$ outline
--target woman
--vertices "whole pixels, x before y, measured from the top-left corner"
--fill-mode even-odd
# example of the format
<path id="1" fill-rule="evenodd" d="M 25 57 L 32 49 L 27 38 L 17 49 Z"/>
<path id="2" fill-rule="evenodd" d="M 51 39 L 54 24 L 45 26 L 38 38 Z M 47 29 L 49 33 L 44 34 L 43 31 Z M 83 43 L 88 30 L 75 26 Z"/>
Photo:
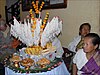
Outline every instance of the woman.
<path id="1" fill-rule="evenodd" d="M 83 49 L 78 50 L 78 51 L 74 57 L 73 60 L 73 75 L 100 75 L 100 50 L 98 49 L 99 47 L 100 41 L 100 37 L 95 33 L 90 33 L 86 35 L 84 39 L 84 44 Z"/>
<path id="2" fill-rule="evenodd" d="M 4 58 L 10 55 L 10 54 L 14 54 L 12 53 L 16 52 L 16 50 L 12 48 L 12 44 L 11 43 L 13 39 L 14 38 L 11 38 L 9 30 L 9 27 L 6 25 L 4 20 L 0 19 L 0 63 L 3 63 Z"/>
<path id="3" fill-rule="evenodd" d="M 90 33 L 91 27 L 92 26 L 88 23 L 84 23 L 80 26 L 79 31 L 79 35 L 74 38 L 72 42 L 68 45 L 68 50 L 69 50 L 76 53 L 79 48 L 80 50 L 83 46 L 83 44 L 84 36 L 89 33 Z"/>

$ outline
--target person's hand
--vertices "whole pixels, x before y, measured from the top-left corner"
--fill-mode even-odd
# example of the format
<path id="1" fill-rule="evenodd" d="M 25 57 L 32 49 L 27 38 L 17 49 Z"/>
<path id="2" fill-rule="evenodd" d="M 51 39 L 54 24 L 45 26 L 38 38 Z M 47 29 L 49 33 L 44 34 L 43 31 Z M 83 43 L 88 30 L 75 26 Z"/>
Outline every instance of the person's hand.
<path id="1" fill-rule="evenodd" d="M 4 45 L 0 48 L 7 48 L 9 46 L 6 45 Z"/>

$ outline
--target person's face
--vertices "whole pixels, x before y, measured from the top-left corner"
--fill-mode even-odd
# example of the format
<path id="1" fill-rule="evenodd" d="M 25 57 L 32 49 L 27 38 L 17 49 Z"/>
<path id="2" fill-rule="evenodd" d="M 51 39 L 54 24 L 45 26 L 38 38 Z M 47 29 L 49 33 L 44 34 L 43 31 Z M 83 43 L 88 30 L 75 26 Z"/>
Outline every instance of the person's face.
<path id="1" fill-rule="evenodd" d="M 3 25 L 0 26 L 0 31 L 5 31 L 7 27 Z"/>
<path id="2" fill-rule="evenodd" d="M 89 53 L 95 51 L 97 47 L 97 45 L 94 46 L 92 42 L 92 38 L 86 37 L 84 39 L 84 47 L 83 45 L 84 52 Z"/>
<path id="3" fill-rule="evenodd" d="M 85 25 L 82 27 L 82 30 L 80 32 L 82 36 L 84 36 L 88 34 L 89 32 L 90 34 L 90 31 L 89 26 Z"/>

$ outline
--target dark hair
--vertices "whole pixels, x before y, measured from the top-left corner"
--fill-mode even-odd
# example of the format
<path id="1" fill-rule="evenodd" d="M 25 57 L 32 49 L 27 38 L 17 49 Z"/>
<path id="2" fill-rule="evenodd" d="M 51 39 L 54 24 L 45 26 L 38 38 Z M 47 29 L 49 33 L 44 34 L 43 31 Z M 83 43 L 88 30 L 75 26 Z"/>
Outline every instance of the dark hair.
<path id="1" fill-rule="evenodd" d="M 85 23 L 81 24 L 81 25 L 79 29 L 79 35 L 81 35 L 80 31 L 82 30 L 83 26 L 88 26 L 90 31 L 91 29 L 91 25 L 88 23 Z"/>
<path id="2" fill-rule="evenodd" d="M 85 36 L 86 37 L 92 38 L 92 42 L 94 46 L 97 45 L 98 45 L 97 50 L 99 48 L 100 40 L 100 38 L 98 34 L 94 33 L 90 33 Z"/>

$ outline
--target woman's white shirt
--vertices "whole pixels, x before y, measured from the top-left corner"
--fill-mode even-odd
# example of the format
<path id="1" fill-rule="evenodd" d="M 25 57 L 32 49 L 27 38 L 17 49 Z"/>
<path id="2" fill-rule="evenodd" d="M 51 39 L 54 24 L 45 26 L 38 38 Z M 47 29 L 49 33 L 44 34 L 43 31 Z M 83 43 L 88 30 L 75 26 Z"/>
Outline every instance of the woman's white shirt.
<path id="1" fill-rule="evenodd" d="M 73 59 L 73 63 L 76 64 L 76 65 L 78 69 L 78 70 L 77 74 L 80 75 L 81 75 L 82 71 L 78 71 L 88 62 L 87 56 L 86 58 L 86 53 L 82 50 L 84 49 L 81 49 L 77 51 Z"/>
<path id="2" fill-rule="evenodd" d="M 68 48 L 67 46 L 68 50 L 69 50 L 76 53 L 76 47 L 79 42 L 80 42 L 81 38 L 81 36 L 76 36 L 73 40 L 73 41 L 69 43 Z"/>

